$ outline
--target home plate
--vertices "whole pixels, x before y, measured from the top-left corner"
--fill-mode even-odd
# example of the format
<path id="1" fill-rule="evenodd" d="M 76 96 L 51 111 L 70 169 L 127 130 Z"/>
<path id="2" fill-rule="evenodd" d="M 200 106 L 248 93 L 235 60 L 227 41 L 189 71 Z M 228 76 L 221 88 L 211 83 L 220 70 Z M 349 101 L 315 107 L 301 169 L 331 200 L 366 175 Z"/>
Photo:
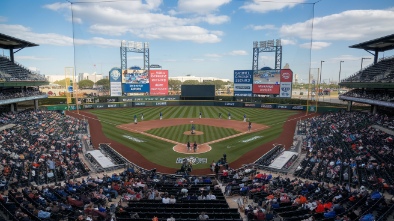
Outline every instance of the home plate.
<path id="1" fill-rule="evenodd" d="M 185 144 L 179 144 L 174 146 L 173 149 L 176 152 L 186 154 L 199 154 L 208 152 L 213 148 L 207 144 L 198 145 L 197 148 L 196 152 L 194 152 L 193 147 L 193 143 L 190 143 L 191 147 L 189 148 L 191 148 L 188 152 L 187 145 Z"/>

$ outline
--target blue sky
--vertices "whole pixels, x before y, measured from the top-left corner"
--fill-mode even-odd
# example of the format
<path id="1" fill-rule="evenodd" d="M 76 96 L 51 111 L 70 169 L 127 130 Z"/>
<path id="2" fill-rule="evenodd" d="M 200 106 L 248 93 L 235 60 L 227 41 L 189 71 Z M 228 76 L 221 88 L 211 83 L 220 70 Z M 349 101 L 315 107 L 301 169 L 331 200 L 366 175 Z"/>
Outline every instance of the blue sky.
<path id="1" fill-rule="evenodd" d="M 365 50 L 351 49 L 347 46 L 394 33 L 394 6 L 387 0 L 378 1 L 362 0 L 323 0 L 319 2 L 304 0 L 276 1 L 240 0 L 142 0 L 100 1 L 86 0 L 82 2 L 74 1 L 69 2 L 48 0 L 37 1 L 25 0 L 2 0 L 0 4 L 0 32 L 39 44 L 41 46 L 24 49 L 15 54 L 16 61 L 28 67 L 36 67 L 44 75 L 64 75 L 64 68 L 75 66 L 77 72 L 94 72 L 106 74 L 113 67 L 120 67 L 120 55 L 119 48 L 122 40 L 150 43 L 150 63 L 162 65 L 163 69 L 168 69 L 170 77 L 189 74 L 197 76 L 208 76 L 233 79 L 233 70 L 247 70 L 252 68 L 253 55 L 252 46 L 254 41 L 281 39 L 283 47 L 283 65 L 288 63 L 295 74 L 299 74 L 299 79 L 306 83 L 310 66 L 314 73 L 324 59 L 322 81 L 338 81 L 339 64 L 342 59 L 342 78 L 351 75 L 360 69 L 362 58 L 373 58 Z M 274 67 L 274 53 L 260 53 L 259 68 L 266 66 Z M 128 53 L 128 66 L 137 65 L 143 67 L 143 54 Z M 393 56 L 393 52 L 389 51 L 379 56 Z M 373 60 L 363 61 L 363 66 L 369 65 Z M 310 43 L 313 35 L 312 50 Z M 2 51 L 7 56 L 9 51 Z M 311 23 L 313 18 L 313 32 Z"/>

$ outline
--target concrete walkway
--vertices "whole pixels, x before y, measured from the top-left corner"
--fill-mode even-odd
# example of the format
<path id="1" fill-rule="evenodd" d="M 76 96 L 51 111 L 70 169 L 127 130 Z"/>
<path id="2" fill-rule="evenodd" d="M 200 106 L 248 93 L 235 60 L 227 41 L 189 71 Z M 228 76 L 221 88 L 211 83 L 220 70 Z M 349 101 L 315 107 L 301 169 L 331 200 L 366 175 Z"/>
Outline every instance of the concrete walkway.
<path id="1" fill-rule="evenodd" d="M 394 131 L 390 129 L 383 127 L 379 125 L 373 125 L 372 127 L 376 129 L 378 129 L 384 131 L 386 133 L 394 136 Z"/>

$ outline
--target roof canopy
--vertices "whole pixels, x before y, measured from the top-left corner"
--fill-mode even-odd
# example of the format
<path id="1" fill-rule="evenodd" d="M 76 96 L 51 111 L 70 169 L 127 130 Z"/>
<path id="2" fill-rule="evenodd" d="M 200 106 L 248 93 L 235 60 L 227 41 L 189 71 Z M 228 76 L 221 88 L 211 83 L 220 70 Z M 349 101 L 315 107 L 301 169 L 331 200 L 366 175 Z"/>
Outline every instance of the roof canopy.
<path id="1" fill-rule="evenodd" d="M 357 44 L 348 47 L 352 48 L 356 48 L 361 49 L 374 51 L 379 52 L 381 52 L 394 49 L 394 34 L 392 34 L 387 36 L 371 40 Z"/>
<path id="2" fill-rule="evenodd" d="M 38 44 L 37 44 L 20 39 L 16 38 L 0 33 L 0 48 L 7 49 L 18 49 L 27 47 L 31 47 L 38 46 Z"/>

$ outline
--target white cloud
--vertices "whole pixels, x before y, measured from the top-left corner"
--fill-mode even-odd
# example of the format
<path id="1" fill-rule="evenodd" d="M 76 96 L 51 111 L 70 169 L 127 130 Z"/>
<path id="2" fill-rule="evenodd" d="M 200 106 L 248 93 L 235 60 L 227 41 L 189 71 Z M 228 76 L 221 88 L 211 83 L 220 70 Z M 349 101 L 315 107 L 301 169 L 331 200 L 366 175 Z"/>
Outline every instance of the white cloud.
<path id="1" fill-rule="evenodd" d="M 313 24 L 313 40 L 348 40 L 369 39 L 383 36 L 394 32 L 394 26 L 391 24 L 394 19 L 394 10 L 350 10 L 335 14 L 315 18 Z M 290 25 L 283 25 L 280 30 L 281 36 L 286 36 L 299 37 L 305 39 L 311 39 L 311 24 L 312 20 L 308 20 L 308 21 L 297 23 Z"/>
<path id="2" fill-rule="evenodd" d="M 70 37 L 53 33 L 36 33 L 32 32 L 30 28 L 20 25 L 16 25 L 0 24 L 0 30 L 4 30 L 3 32 L 8 35 L 23 39 L 34 43 L 41 44 L 51 45 L 68 46 L 72 45 L 73 41 L 74 40 Z"/>
<path id="3" fill-rule="evenodd" d="M 18 60 L 49 60 L 52 58 L 45 57 L 29 56 L 16 56 L 14 57 Z"/>
<path id="4" fill-rule="evenodd" d="M 323 42 L 315 41 L 313 42 L 312 43 L 312 50 L 318 50 L 322 49 L 331 45 L 331 43 L 327 42 Z M 309 49 L 310 47 L 311 49 L 311 44 L 309 43 L 302 43 L 304 44 L 300 44 L 300 47 Z"/>
<path id="5" fill-rule="evenodd" d="M 257 31 L 258 30 L 270 30 L 275 29 L 275 26 L 273 25 L 249 25 L 245 28 L 255 30 Z"/>
<path id="6" fill-rule="evenodd" d="M 70 3 L 60 2 L 56 2 L 56 3 L 44 5 L 43 7 L 54 11 L 58 11 L 64 9 L 70 9 L 71 5 Z"/>
<path id="7" fill-rule="evenodd" d="M 198 43 L 216 43 L 221 41 L 217 34 L 212 33 L 208 30 L 197 26 L 180 26 L 178 27 L 160 27 L 149 29 L 144 29 L 137 33 L 135 33 L 138 37 L 142 38 L 153 39 L 167 39 L 179 41 L 192 41 Z"/>
<path id="8" fill-rule="evenodd" d="M 295 45 L 296 44 L 296 40 L 290 39 L 281 39 L 281 45 Z"/>
<path id="9" fill-rule="evenodd" d="M 211 15 L 204 16 L 206 17 L 201 17 L 201 20 L 207 22 L 208 24 L 215 25 L 222 24 L 230 21 L 230 17 L 225 15 L 220 15 L 218 16 L 210 14 Z"/>
<path id="10" fill-rule="evenodd" d="M 73 13 L 75 23 L 83 23 L 89 27 L 90 34 L 98 34 L 112 36 L 119 36 L 127 34 L 131 34 L 135 36 L 150 39 L 165 39 L 179 41 L 191 41 L 199 43 L 216 43 L 221 41 L 220 37 L 224 32 L 217 30 L 209 30 L 196 25 L 199 23 L 205 23 L 213 25 L 221 24 L 229 21 L 231 17 L 224 15 L 217 15 L 210 13 L 206 13 L 191 18 L 175 17 L 175 10 L 168 14 L 161 13 L 160 8 L 163 0 L 149 0 L 145 1 L 139 0 L 134 1 L 104 2 L 96 4 L 73 4 Z M 51 10 L 59 11 L 64 7 L 61 3 L 57 4 L 46 5 L 45 7 Z M 217 7 L 229 0 L 220 0 L 222 3 L 207 4 Z M 190 4 L 187 1 L 182 3 Z"/>
<path id="11" fill-rule="evenodd" d="M 222 55 L 213 53 L 214 54 L 205 54 L 206 57 L 217 58 L 222 57 Z"/>
<path id="12" fill-rule="evenodd" d="M 0 24 L 0 30 L 4 30 L 4 34 L 5 34 L 26 40 L 35 43 L 43 45 L 69 46 L 73 46 L 73 38 L 67 36 L 54 33 L 37 33 L 33 32 L 30 28 L 20 25 L 12 25 Z M 74 44 L 81 44 L 86 45 L 90 44 L 97 45 L 103 47 L 119 47 L 121 40 L 117 39 L 109 39 L 98 37 L 94 37 L 89 39 L 75 39 Z"/>
<path id="13" fill-rule="evenodd" d="M 209 13 L 216 10 L 221 6 L 229 3 L 232 0 L 179 0 L 178 3 L 178 7 L 179 11 L 184 12 L 191 12 L 195 13 L 204 14 Z"/>
<path id="14" fill-rule="evenodd" d="M 0 16 L 0 22 L 6 22 L 7 20 L 7 18 L 3 16 Z"/>
<path id="15" fill-rule="evenodd" d="M 230 52 L 227 54 L 234 56 L 244 56 L 249 54 L 244 50 L 234 50 Z"/>
<path id="16" fill-rule="evenodd" d="M 291 0 L 293 1 L 285 0 L 266 1 L 256 0 L 252 0 L 254 1 L 249 1 L 245 2 L 243 6 L 241 6 L 241 9 L 243 9 L 248 12 L 266 13 L 270 11 L 274 11 L 281 10 L 285 8 L 291 8 L 298 4 L 305 2 L 305 0 Z"/>

